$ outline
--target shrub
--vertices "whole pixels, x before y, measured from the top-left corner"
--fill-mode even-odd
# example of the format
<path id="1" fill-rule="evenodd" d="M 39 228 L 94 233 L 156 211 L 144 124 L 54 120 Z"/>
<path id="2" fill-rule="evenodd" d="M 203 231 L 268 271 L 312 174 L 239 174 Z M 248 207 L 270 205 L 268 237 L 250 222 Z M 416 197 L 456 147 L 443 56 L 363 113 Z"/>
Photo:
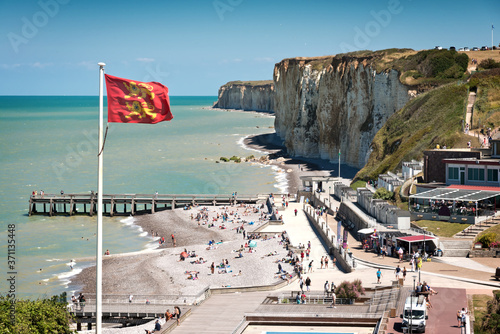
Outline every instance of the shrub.
<path id="1" fill-rule="evenodd" d="M 220 161 L 227 162 L 229 161 L 229 159 L 225 157 L 220 157 Z"/>
<path id="2" fill-rule="evenodd" d="M 254 159 L 256 157 L 253 155 L 251 155 L 246 158 L 247 161 L 250 160 Z"/>
<path id="3" fill-rule="evenodd" d="M 33 300 L 15 299 L 15 321 L 11 321 L 11 306 L 12 299 L 0 295 L 0 333 L 30 333 L 34 334 L 41 333 L 58 333 L 63 334 L 76 333 L 69 328 L 71 316 L 68 312 L 65 292 L 59 296 L 55 296 L 48 298 Z"/>
<path id="4" fill-rule="evenodd" d="M 356 299 L 365 294 L 365 290 L 362 286 L 362 284 L 361 280 L 357 279 L 352 282 L 344 281 L 336 288 L 335 293 L 337 297 L 337 298 L 352 299 Z"/>
<path id="5" fill-rule="evenodd" d="M 480 67 L 484 69 L 487 69 L 500 68 L 500 62 L 496 62 L 496 61 L 490 58 L 482 60 L 479 64 L 479 68 Z"/>
<path id="6" fill-rule="evenodd" d="M 373 199 L 378 199 L 389 200 L 393 199 L 394 195 L 394 193 L 382 187 L 377 189 L 373 196 Z"/>
<path id="7" fill-rule="evenodd" d="M 229 160 L 234 161 L 234 162 L 239 163 L 241 162 L 241 158 L 240 158 L 236 156 L 232 156 Z"/>
<path id="8" fill-rule="evenodd" d="M 494 296 L 491 300 L 487 302 L 487 311 L 484 317 L 480 323 L 480 328 L 482 331 L 482 333 L 497 333 L 500 328 L 500 290 L 494 290 L 493 292 Z"/>
<path id="9" fill-rule="evenodd" d="M 497 235 L 495 234 L 497 233 L 490 232 L 488 233 L 486 233 L 479 237 L 478 241 L 482 243 L 484 248 L 489 248 L 491 244 L 495 241 Z"/>

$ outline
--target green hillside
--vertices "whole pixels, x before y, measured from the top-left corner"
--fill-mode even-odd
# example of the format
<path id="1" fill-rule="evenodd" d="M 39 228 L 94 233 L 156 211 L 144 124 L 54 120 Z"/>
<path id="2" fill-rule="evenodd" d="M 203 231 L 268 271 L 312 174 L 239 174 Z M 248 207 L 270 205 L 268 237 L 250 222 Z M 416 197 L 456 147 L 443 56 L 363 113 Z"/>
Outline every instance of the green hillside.
<path id="1" fill-rule="evenodd" d="M 355 179 L 376 179 L 380 174 L 400 168 L 402 161 L 408 161 L 421 158 L 423 150 L 436 147 L 436 145 L 445 145 L 449 148 L 453 147 L 457 142 L 466 141 L 465 135 L 461 131 L 461 123 L 465 113 L 465 103 L 467 96 L 467 87 L 464 83 L 460 85 L 452 84 L 424 93 L 413 99 L 403 108 L 391 116 L 386 123 L 375 136 L 372 142 L 372 152 L 365 167 L 358 172 Z"/>
<path id="2" fill-rule="evenodd" d="M 365 167 L 359 171 L 355 178 L 363 180 L 374 179 L 380 174 L 401 169 L 402 162 L 422 158 L 424 150 L 446 145 L 447 148 L 465 148 L 467 141 L 475 138 L 462 133 L 462 122 L 465 117 L 468 94 L 468 89 L 477 90 L 477 98 L 474 111 L 473 130 L 480 124 L 480 128 L 487 127 L 494 129 L 500 126 L 500 69 L 493 70 L 477 73 L 471 77 L 469 83 L 455 83 L 442 86 L 419 95 L 390 117 L 386 123 L 377 133 L 372 142 L 372 152 Z"/>

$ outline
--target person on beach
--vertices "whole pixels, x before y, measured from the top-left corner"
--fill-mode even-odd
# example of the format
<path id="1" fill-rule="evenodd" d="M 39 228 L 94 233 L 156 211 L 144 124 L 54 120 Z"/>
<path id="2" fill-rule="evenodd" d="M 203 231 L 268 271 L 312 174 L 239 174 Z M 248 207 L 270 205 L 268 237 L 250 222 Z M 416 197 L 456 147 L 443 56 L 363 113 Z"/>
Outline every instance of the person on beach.
<path id="1" fill-rule="evenodd" d="M 151 331 L 150 331 L 146 329 L 145 330 L 147 334 L 154 333 L 161 330 L 161 323 L 160 325 L 159 320 L 156 320 L 154 329 Z"/>
<path id="2" fill-rule="evenodd" d="M 174 234 L 171 235 L 173 246 L 176 247 L 176 240 Z"/>
<path id="3" fill-rule="evenodd" d="M 325 263 L 325 269 L 328 269 L 328 263 L 329 259 L 328 261 L 328 256 L 325 256 L 325 261 L 324 259 Z"/>
<path id="4" fill-rule="evenodd" d="M 178 327 L 180 325 L 180 321 L 181 311 L 179 307 L 177 306 L 175 306 L 174 309 L 174 314 L 176 318 L 177 322 Z"/>
<path id="5" fill-rule="evenodd" d="M 311 279 L 308 277 L 307 277 L 305 282 L 306 286 L 306 290 L 309 292 L 310 291 Z"/>
<path id="6" fill-rule="evenodd" d="M 129 295 L 129 303 L 132 303 L 133 299 L 133 295 L 131 295 L 133 294 Z"/>
<path id="7" fill-rule="evenodd" d="M 321 259 L 321 263 L 320 261 L 321 266 L 320 269 L 323 269 L 324 262 L 324 258 L 322 255 Z"/>
<path id="8" fill-rule="evenodd" d="M 210 267 L 211 273 L 212 274 L 214 274 L 215 266 L 214 262 L 213 261 Z"/>
<path id="9" fill-rule="evenodd" d="M 377 280 L 377 284 L 381 284 L 381 281 L 382 273 L 379 267 L 377 273 L 376 271 Z"/>
<path id="10" fill-rule="evenodd" d="M 170 320 L 170 319 L 174 318 L 174 314 L 171 313 L 169 309 L 167 309 L 165 313 L 165 317 L 166 321 Z"/>

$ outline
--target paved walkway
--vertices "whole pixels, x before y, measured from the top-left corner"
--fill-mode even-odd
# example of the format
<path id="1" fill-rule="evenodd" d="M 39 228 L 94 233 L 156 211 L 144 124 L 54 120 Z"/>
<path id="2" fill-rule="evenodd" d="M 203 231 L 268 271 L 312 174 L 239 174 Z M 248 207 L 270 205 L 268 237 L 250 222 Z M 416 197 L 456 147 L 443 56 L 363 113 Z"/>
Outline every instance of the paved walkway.
<path id="1" fill-rule="evenodd" d="M 361 279 L 364 287 L 374 287 L 382 285 L 390 285 L 395 278 L 392 268 L 399 264 L 396 258 L 379 258 L 373 253 L 363 251 L 357 241 L 349 234 L 349 244 L 355 257 L 369 262 L 369 265 L 358 264 L 354 272 L 346 274 L 337 268 L 331 268 L 325 269 L 320 269 L 320 260 L 322 256 L 326 256 L 327 252 L 302 211 L 303 204 L 290 202 L 288 208 L 280 212 L 283 216 L 284 226 L 269 226 L 269 232 L 279 232 L 285 229 L 289 235 L 293 245 L 306 244 L 310 241 L 312 245 L 312 250 L 310 260 L 314 260 L 313 271 L 304 275 L 311 278 L 311 290 L 322 291 L 326 280 L 338 284 L 345 280 L 350 281 Z M 296 280 L 283 288 L 273 291 L 213 295 L 200 306 L 192 308 L 192 314 L 172 333 L 231 333 L 243 320 L 245 313 L 254 312 L 266 297 L 273 294 L 288 293 L 299 289 L 298 281 Z M 494 282 L 486 271 L 467 269 L 446 263 L 429 262 L 424 264 L 424 269 L 421 273 L 421 279 L 426 281 L 439 292 L 442 287 L 460 289 L 467 289 L 467 292 L 490 293 L 493 287 L 475 284 L 472 280 Z M 376 265 L 383 265 L 390 269 L 383 269 L 382 284 L 376 284 Z M 414 273 L 409 272 L 404 283 L 408 288 L 412 287 Z M 328 216 L 328 222 L 334 231 L 336 231 L 336 222 L 333 216 Z M 469 282 L 460 281 L 448 278 L 451 276 L 458 276 L 468 280 Z M 341 305 L 336 309 L 328 309 L 328 312 L 342 312 Z M 332 204 L 338 207 L 339 203 L 331 196 Z M 444 323 L 448 326 L 454 322 L 447 319 Z M 276 198 L 278 207 L 281 202 L 281 198 Z M 298 211 L 297 216 L 293 213 L 296 207 Z M 408 267 L 408 262 L 400 264 Z M 452 302 L 454 297 L 447 296 Z M 446 294 L 439 294 L 440 298 Z M 306 267 L 308 262 L 304 260 Z"/>

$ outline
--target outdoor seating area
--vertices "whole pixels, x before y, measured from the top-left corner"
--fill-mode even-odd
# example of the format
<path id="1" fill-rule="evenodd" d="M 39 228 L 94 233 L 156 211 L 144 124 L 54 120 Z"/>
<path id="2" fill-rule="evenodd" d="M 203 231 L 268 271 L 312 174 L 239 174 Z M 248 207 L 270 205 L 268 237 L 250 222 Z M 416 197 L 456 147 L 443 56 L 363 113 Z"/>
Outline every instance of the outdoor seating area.
<path id="1" fill-rule="evenodd" d="M 491 216 L 495 214 L 497 206 L 497 202 L 500 198 L 500 192 L 479 190 L 472 190 L 449 188 L 437 188 L 422 193 L 411 195 L 409 201 L 409 211 L 414 215 L 419 215 L 427 214 L 419 219 L 442 220 L 442 216 L 469 217 Z"/>

